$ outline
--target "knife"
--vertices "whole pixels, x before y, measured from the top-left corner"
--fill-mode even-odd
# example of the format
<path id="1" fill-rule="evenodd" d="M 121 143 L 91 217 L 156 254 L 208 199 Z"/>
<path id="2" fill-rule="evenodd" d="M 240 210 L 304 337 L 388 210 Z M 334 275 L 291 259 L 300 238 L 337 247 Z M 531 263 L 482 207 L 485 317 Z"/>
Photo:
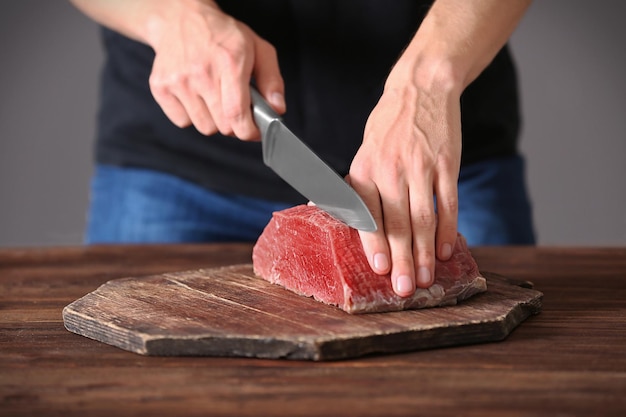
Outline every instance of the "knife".
<path id="1" fill-rule="evenodd" d="M 377 230 L 376 224 L 369 210 L 361 198 L 351 186 L 332 168 L 328 165 L 303 142 L 286 127 L 279 116 L 268 104 L 255 87 L 251 86 L 251 95 L 254 119 L 261 133 L 263 159 L 265 164 L 269 167 L 291 186 L 321 209 L 327 212 L 335 218 L 353 228 L 364 231 L 372 232 Z"/>

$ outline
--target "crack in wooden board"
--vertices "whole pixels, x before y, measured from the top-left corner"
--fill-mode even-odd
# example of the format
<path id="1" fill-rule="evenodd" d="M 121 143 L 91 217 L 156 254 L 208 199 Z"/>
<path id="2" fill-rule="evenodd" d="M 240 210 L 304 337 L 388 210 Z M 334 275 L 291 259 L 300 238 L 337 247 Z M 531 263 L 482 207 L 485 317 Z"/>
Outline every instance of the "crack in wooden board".
<path id="1" fill-rule="evenodd" d="M 488 283 L 488 291 L 454 306 L 395 312 L 351 315 L 339 309 L 296 294 L 256 277 L 250 264 L 112 280 L 67 306 L 62 312 L 66 328 L 75 333 L 140 354 L 179 356 L 185 355 L 232 356 L 318 360 L 344 359 L 374 353 L 390 353 L 455 345 L 488 342 L 502 340 L 526 318 L 541 311 L 542 293 L 533 289 L 525 288 L 495 274 L 483 273 Z"/>

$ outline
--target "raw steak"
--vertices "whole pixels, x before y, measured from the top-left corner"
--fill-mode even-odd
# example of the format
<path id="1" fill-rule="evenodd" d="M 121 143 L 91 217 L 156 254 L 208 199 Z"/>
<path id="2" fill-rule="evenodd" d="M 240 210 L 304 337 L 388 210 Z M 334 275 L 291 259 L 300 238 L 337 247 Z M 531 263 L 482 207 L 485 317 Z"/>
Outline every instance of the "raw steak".
<path id="1" fill-rule="evenodd" d="M 435 283 L 428 289 L 418 289 L 412 297 L 403 298 L 393 292 L 389 276 L 380 276 L 372 271 L 365 256 L 357 231 L 343 224 L 316 207 L 301 205 L 275 213 L 258 240 L 253 250 L 253 263 L 255 274 L 273 283 L 278 284 L 298 294 L 313 297 L 318 301 L 337 306 L 349 313 L 381 312 L 449 305 L 453 305 L 475 294 L 486 291 L 486 281 L 480 274 L 476 263 L 470 253 L 464 238 L 459 234 L 451 260 L 444 262 L 437 261 L 435 271 Z"/>

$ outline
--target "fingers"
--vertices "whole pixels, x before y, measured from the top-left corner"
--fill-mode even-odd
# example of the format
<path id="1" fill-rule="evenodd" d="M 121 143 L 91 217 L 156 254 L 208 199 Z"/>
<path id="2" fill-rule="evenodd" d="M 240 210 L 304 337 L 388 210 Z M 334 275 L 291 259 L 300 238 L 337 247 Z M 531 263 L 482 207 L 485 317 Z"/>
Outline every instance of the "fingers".
<path id="1" fill-rule="evenodd" d="M 182 128 L 190 126 L 192 123 L 202 134 L 209 135 L 215 133 L 217 129 L 213 118 L 207 107 L 205 100 L 195 93 L 195 89 L 190 88 L 188 81 L 182 78 L 172 80 L 165 80 L 155 76 L 151 76 L 150 83 L 152 92 L 155 99 L 169 119 L 177 126 Z"/>
<path id="2" fill-rule="evenodd" d="M 416 287 L 427 288 L 432 285 L 434 278 L 435 256 L 435 234 L 437 222 L 432 198 L 423 199 L 420 194 L 414 191 L 411 200 L 407 187 L 391 196 L 384 198 L 381 204 L 378 192 L 374 185 L 366 186 L 353 184 L 354 189 L 359 193 L 370 210 L 378 226 L 377 232 L 359 232 L 362 244 L 370 266 L 375 273 L 382 275 L 391 273 L 391 282 L 395 293 L 403 297 L 408 297 L 414 293 Z M 433 196 L 431 192 L 425 195 Z"/>
<path id="3" fill-rule="evenodd" d="M 385 234 L 382 238 L 386 238 L 389 244 L 391 259 L 391 279 L 394 290 L 398 295 L 405 297 L 412 295 L 416 287 L 427 288 L 431 286 L 434 281 L 435 257 L 435 233 L 437 225 L 430 176 L 425 174 L 419 177 L 419 181 L 413 180 L 390 193 L 388 187 L 382 200 Z"/>
<path id="4" fill-rule="evenodd" d="M 443 169 L 439 174 L 439 178 L 436 184 L 437 208 L 438 217 L 436 237 L 437 248 L 436 249 L 438 258 L 443 261 L 449 260 L 455 246 L 457 235 L 458 209 L 458 189 L 457 185 L 458 171 L 453 168 L 451 170 Z"/>
<path id="5" fill-rule="evenodd" d="M 153 96 L 167 117 L 177 126 L 181 128 L 188 127 L 191 123 L 191 119 L 187 111 L 183 105 L 174 94 L 170 93 L 169 89 L 158 81 L 155 81 L 155 77 L 150 77 L 150 84 Z"/>
<path id="6" fill-rule="evenodd" d="M 364 251 L 371 269 L 379 275 L 391 274 L 391 282 L 395 293 L 403 297 L 411 296 L 415 291 L 416 287 L 427 288 L 433 284 L 435 265 L 435 237 L 437 229 L 437 222 L 432 195 L 432 191 L 424 193 L 418 192 L 418 188 L 427 189 L 427 185 L 417 187 L 410 192 L 408 187 L 396 191 L 393 196 L 387 194 L 382 200 L 374 184 L 367 186 L 362 184 L 358 185 L 353 182 L 353 186 L 370 209 L 378 227 L 376 232 L 359 232 Z M 454 242 L 449 231 L 445 238 L 453 246 Z"/>
<path id="7" fill-rule="evenodd" d="M 366 203 L 377 223 L 378 231 L 371 233 L 359 232 L 364 251 L 373 271 L 382 275 L 389 274 L 394 292 L 403 297 L 411 296 L 417 288 L 428 288 L 434 283 L 436 259 L 446 260 L 450 258 L 456 241 L 457 213 L 457 186 L 459 155 L 443 152 L 434 158 L 426 151 L 420 150 L 412 152 L 396 151 L 392 154 L 383 153 L 390 148 L 384 146 L 362 146 L 355 158 L 350 169 L 349 182 Z M 437 214 L 435 210 L 435 194 L 437 199 Z M 403 157 L 411 154 L 410 158 Z"/>
<path id="8" fill-rule="evenodd" d="M 236 137 L 243 140 L 250 140 L 258 138 L 259 132 L 252 118 L 249 85 L 254 56 L 248 40 L 245 36 L 235 37 L 235 41 L 229 47 L 221 46 L 216 49 L 207 66 L 207 71 L 201 74 L 195 74 L 192 84 L 194 89 L 200 94 L 206 104 L 207 109 L 214 121 L 217 129 L 223 135 Z"/>
<path id="9" fill-rule="evenodd" d="M 283 114 L 286 110 L 286 105 L 284 95 L 284 82 L 280 73 L 276 51 L 272 45 L 262 39 L 255 44 L 255 54 L 256 58 L 253 72 L 259 92 L 265 97 L 268 102 L 278 114 Z"/>
<path id="10" fill-rule="evenodd" d="M 416 285 L 420 288 L 427 288 L 431 286 L 434 281 L 435 259 L 435 234 L 437 226 L 437 222 L 434 207 L 432 183 L 424 182 L 419 185 L 411 189 L 410 217 L 411 223 L 411 231 L 413 243 L 412 254 L 416 276 Z"/>
<path id="11" fill-rule="evenodd" d="M 364 202 L 369 209 L 377 225 L 377 232 L 367 232 L 359 231 L 361 241 L 370 266 L 375 273 L 382 275 L 388 274 L 391 270 L 391 263 L 390 252 L 383 222 L 383 215 L 379 192 L 375 184 L 370 181 L 362 183 L 355 181 L 354 182 L 347 178 L 348 181 L 362 198 Z"/>
<path id="12" fill-rule="evenodd" d="M 353 187 L 362 198 L 370 210 L 377 224 L 377 232 L 359 232 L 364 251 L 370 266 L 375 273 L 382 275 L 391 274 L 391 282 L 394 292 L 403 297 L 408 297 L 414 293 L 416 285 L 416 271 L 412 247 L 413 241 L 408 188 L 404 182 L 392 180 L 378 185 L 370 180 L 362 180 L 363 174 L 350 175 L 350 182 Z M 385 190 L 385 195 L 381 196 L 378 186 Z M 399 178 L 394 175 L 388 178 Z"/>
<path id="13" fill-rule="evenodd" d="M 411 295 L 415 292 L 416 272 L 413 256 L 412 247 L 411 224 L 409 214 L 408 188 L 404 190 L 406 194 L 391 199 L 387 198 L 383 199 L 384 224 L 386 236 L 389 246 L 391 258 L 391 281 L 395 292 L 402 297 L 406 297 Z"/>
<path id="14" fill-rule="evenodd" d="M 170 32 L 173 37 L 163 36 L 167 41 L 160 42 L 155 47 L 156 54 L 150 79 L 150 86 L 155 99 L 169 119 L 180 128 L 193 124 L 198 131 L 206 135 L 218 132 L 244 140 L 258 140 L 260 136 L 251 111 L 250 82 L 252 76 L 256 77 L 260 92 L 279 113 L 285 112 L 283 79 L 280 74 L 276 52 L 273 46 L 256 35 L 249 27 L 223 14 L 219 14 L 192 28 Z M 196 22 L 204 20 L 191 19 L 186 21 Z"/>
<path id="15" fill-rule="evenodd" d="M 251 140 L 259 137 L 259 132 L 253 120 L 251 109 L 251 101 L 249 89 L 249 77 L 242 76 L 242 73 L 228 72 L 222 75 L 220 88 L 222 101 L 216 107 L 215 112 L 222 112 L 221 125 L 218 125 L 221 134 L 234 136 L 242 140 Z"/>

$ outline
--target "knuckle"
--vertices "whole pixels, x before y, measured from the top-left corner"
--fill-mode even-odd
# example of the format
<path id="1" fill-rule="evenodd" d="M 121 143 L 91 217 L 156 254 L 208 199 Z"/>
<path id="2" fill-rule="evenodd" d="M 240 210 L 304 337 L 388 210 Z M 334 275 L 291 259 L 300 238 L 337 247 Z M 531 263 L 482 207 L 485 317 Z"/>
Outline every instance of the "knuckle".
<path id="1" fill-rule="evenodd" d="M 359 234 L 362 245 L 366 253 L 373 254 L 379 252 L 387 252 L 387 242 L 384 234 L 380 231 L 374 232 L 375 233 L 359 231 Z"/>
<path id="2" fill-rule="evenodd" d="M 236 39 L 227 45 L 229 46 L 222 46 L 219 50 L 219 58 L 222 64 L 230 68 L 243 68 L 246 61 L 247 49 L 247 45 L 243 39 Z"/>
<path id="3" fill-rule="evenodd" d="M 172 74 L 167 78 L 166 82 L 172 89 L 180 90 L 187 87 L 188 83 L 188 77 L 186 73 L 177 72 Z"/>
<path id="4" fill-rule="evenodd" d="M 454 222 L 445 222 L 447 223 L 440 222 L 438 225 L 438 235 L 441 236 L 447 236 L 448 238 L 456 236 L 457 232 L 456 223 Z"/>
<path id="5" fill-rule="evenodd" d="M 225 136 L 233 136 L 234 134 L 232 127 L 230 125 L 222 123 L 223 124 L 219 124 L 217 128 L 220 133 Z"/>
<path id="6" fill-rule="evenodd" d="M 275 47 L 270 43 L 264 40 L 260 41 L 260 45 L 263 51 L 263 54 L 269 58 L 276 58 L 277 56 L 277 51 Z"/>
<path id="7" fill-rule="evenodd" d="M 415 172 L 423 173 L 427 172 L 431 172 L 434 168 L 435 165 L 431 157 L 425 153 L 419 153 L 417 157 L 413 158 L 412 163 L 412 170 Z"/>
<path id="8" fill-rule="evenodd" d="M 356 183 L 370 176 L 370 165 L 362 162 L 361 158 L 355 159 L 351 165 L 350 170 L 350 176 Z"/>
<path id="9" fill-rule="evenodd" d="M 437 164 L 440 169 L 448 171 L 454 170 L 458 170 L 459 160 L 453 154 L 449 153 L 440 153 L 437 158 Z"/>
<path id="10" fill-rule="evenodd" d="M 413 264 L 413 258 L 410 252 L 407 253 L 404 252 L 400 253 L 396 253 L 393 257 L 393 261 L 396 266 L 409 266 Z"/>
<path id="11" fill-rule="evenodd" d="M 436 224 L 436 218 L 435 213 L 428 209 L 418 209 L 413 215 L 413 223 L 417 228 L 419 230 L 430 230 L 435 228 Z"/>
<path id="12" fill-rule="evenodd" d="M 410 230 L 410 226 L 405 222 L 403 218 L 392 217 L 390 216 L 384 216 L 385 224 L 385 229 L 388 235 L 399 235 L 404 233 L 402 232 L 407 232 Z"/>
<path id="13" fill-rule="evenodd" d="M 417 248 L 414 255 L 414 258 L 419 265 L 420 266 L 425 266 L 429 268 L 435 265 L 436 256 L 434 248 L 427 248 Z"/>
<path id="14" fill-rule="evenodd" d="M 258 45 L 265 51 L 268 52 L 275 52 L 276 50 L 272 44 L 265 39 L 263 38 L 257 38 Z"/>
<path id="15" fill-rule="evenodd" d="M 441 211 L 451 213 L 457 213 L 458 211 L 458 198 L 454 196 L 447 196 L 446 198 L 442 198 L 438 200 L 438 207 Z"/>
<path id="16" fill-rule="evenodd" d="M 167 87 L 166 83 L 164 81 L 163 77 L 157 74 L 152 74 L 149 78 L 149 85 L 153 94 L 157 95 L 161 95 L 166 94 L 168 90 Z"/>
<path id="17" fill-rule="evenodd" d="M 256 136 L 256 130 L 253 126 L 248 123 L 242 122 L 237 127 L 235 131 L 237 137 L 242 140 L 246 140 L 246 141 L 254 139 Z"/>
<path id="18" fill-rule="evenodd" d="M 153 92 L 160 94 L 165 94 L 169 92 L 176 91 L 180 91 L 185 88 L 186 88 L 188 79 L 186 75 L 182 73 L 172 73 L 167 75 L 159 74 L 152 74 L 149 78 L 149 84 Z"/>
<path id="19" fill-rule="evenodd" d="M 173 113 L 168 116 L 170 120 L 171 120 L 173 124 L 180 128 L 185 128 L 190 126 L 191 125 L 191 121 L 186 115 L 180 114 L 175 114 Z"/>
<path id="20" fill-rule="evenodd" d="M 195 63 L 189 66 L 189 78 L 197 85 L 206 85 L 210 82 L 211 74 L 211 70 L 209 65 L 202 63 Z"/>
<path id="21" fill-rule="evenodd" d="M 394 271 L 409 271 L 413 269 L 414 260 L 412 255 L 409 250 L 409 252 L 401 252 L 392 250 L 392 263 Z"/>
<path id="22" fill-rule="evenodd" d="M 237 124 L 241 123 L 245 119 L 246 113 L 240 103 L 233 103 L 224 105 L 223 110 L 223 116 L 227 119 L 232 123 Z"/>
<path id="23" fill-rule="evenodd" d="M 207 136 L 212 134 L 215 133 L 215 128 L 212 122 L 208 121 L 208 120 L 204 118 L 195 122 L 194 125 L 199 132 Z"/>
<path id="24" fill-rule="evenodd" d="M 230 109 L 232 110 L 225 109 L 224 114 L 225 121 L 228 126 L 228 130 L 230 134 L 234 134 L 237 138 L 242 139 L 251 139 L 254 132 L 253 130 L 247 121 L 244 113 L 240 111 Z"/>
<path id="25" fill-rule="evenodd" d="M 182 120 L 171 117 L 170 118 L 170 119 L 174 125 L 181 129 L 189 126 L 187 125 L 189 124 L 184 123 Z"/>

